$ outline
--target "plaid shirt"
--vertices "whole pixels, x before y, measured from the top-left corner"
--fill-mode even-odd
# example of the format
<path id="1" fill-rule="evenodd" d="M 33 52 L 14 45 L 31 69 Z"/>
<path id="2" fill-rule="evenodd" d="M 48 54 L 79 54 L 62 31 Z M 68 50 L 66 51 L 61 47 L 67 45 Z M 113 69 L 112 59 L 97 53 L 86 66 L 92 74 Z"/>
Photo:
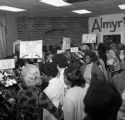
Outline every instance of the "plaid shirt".
<path id="1" fill-rule="evenodd" d="M 20 90 L 18 94 L 18 110 L 17 119 L 20 120 L 42 120 L 43 112 L 43 108 L 47 109 L 50 113 L 54 115 L 57 119 L 60 119 L 62 117 L 62 113 L 61 109 L 57 109 L 52 103 L 46 94 L 43 92 L 42 91 L 39 87 L 31 87 L 31 88 Z"/>

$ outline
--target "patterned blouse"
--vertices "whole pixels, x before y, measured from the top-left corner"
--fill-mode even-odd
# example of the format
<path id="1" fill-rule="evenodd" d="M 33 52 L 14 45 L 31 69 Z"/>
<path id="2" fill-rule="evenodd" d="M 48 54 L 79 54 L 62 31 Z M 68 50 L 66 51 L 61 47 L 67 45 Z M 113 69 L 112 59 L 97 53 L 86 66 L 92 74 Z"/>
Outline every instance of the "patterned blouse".
<path id="1" fill-rule="evenodd" d="M 20 120 L 42 120 L 43 112 L 43 108 L 45 108 L 46 109 L 58 119 L 63 119 L 62 110 L 55 107 L 50 100 L 47 95 L 43 92 L 42 91 L 39 87 L 33 87 L 25 89 L 19 91 L 18 96 L 18 104 L 17 108 L 18 110 L 17 115 L 17 119 Z"/>

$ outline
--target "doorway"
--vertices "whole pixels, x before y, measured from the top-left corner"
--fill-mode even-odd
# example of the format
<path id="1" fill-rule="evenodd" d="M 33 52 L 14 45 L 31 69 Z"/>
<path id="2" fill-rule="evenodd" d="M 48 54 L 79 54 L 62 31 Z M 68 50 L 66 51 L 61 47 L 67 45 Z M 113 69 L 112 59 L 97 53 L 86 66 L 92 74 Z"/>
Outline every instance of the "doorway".
<path id="1" fill-rule="evenodd" d="M 121 34 L 108 34 L 110 35 L 106 34 L 108 35 L 103 35 L 103 43 L 105 43 L 107 47 L 107 49 L 109 49 L 111 44 L 114 43 L 118 44 L 121 43 Z"/>

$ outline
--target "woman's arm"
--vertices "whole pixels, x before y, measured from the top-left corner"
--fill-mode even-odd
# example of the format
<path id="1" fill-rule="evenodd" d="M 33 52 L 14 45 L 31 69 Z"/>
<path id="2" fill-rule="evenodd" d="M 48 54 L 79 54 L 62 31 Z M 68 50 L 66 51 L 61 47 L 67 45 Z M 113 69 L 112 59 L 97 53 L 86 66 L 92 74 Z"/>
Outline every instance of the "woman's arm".
<path id="1" fill-rule="evenodd" d="M 59 120 L 63 120 L 63 112 L 61 108 L 62 107 L 56 108 L 55 106 L 46 94 L 44 93 L 45 92 L 41 93 L 39 97 L 40 105 L 42 107 L 46 109 L 52 114 L 54 115 L 52 116 L 54 116 Z"/>

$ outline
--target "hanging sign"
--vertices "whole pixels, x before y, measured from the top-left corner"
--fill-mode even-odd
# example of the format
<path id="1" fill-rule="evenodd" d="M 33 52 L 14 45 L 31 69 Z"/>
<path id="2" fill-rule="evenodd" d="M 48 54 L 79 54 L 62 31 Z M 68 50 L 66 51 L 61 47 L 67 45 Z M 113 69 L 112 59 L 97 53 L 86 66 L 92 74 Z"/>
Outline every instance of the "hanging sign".
<path id="1" fill-rule="evenodd" d="M 0 60 L 0 69 L 10 69 L 15 68 L 15 59 L 3 59 L 5 60 Z"/>
<path id="2" fill-rule="evenodd" d="M 64 50 L 57 50 L 57 54 L 64 53 L 66 51 Z"/>
<path id="3" fill-rule="evenodd" d="M 20 44 L 20 58 L 24 59 L 31 58 L 42 58 L 42 40 L 37 40 L 39 41 L 21 41 Z"/>
<path id="4" fill-rule="evenodd" d="M 62 49 L 65 50 L 70 49 L 71 38 L 65 37 L 63 39 L 63 44 Z"/>
<path id="5" fill-rule="evenodd" d="M 96 43 L 96 34 L 83 34 L 82 37 L 82 43 Z"/>

